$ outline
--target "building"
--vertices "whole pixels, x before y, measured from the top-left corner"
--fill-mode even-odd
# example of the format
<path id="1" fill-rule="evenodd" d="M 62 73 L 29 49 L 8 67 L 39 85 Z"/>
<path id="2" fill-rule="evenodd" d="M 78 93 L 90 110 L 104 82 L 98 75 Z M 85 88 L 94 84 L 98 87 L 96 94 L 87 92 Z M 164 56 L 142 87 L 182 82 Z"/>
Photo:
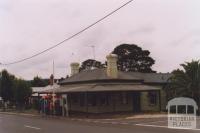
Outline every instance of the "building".
<path id="1" fill-rule="evenodd" d="M 55 93 L 61 97 L 61 102 L 63 109 L 63 115 L 65 115 L 69 112 L 98 113 L 106 113 L 129 112 L 139 113 L 142 112 L 151 112 L 165 110 L 166 104 L 166 97 L 163 88 L 166 84 L 171 74 L 167 73 L 150 73 L 128 72 L 122 72 L 117 70 L 117 56 L 112 54 L 107 56 L 107 68 L 100 69 L 96 69 L 84 71 L 79 72 L 79 63 L 71 63 L 71 77 L 68 78 L 60 82 L 60 87 L 56 89 L 42 92 L 45 93 Z"/>

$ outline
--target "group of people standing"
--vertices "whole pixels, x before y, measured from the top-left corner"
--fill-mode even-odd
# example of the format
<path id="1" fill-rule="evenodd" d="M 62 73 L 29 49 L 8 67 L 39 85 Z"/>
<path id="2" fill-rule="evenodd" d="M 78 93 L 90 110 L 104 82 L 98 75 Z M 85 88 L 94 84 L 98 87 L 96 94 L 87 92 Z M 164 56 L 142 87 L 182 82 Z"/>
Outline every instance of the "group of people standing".
<path id="1" fill-rule="evenodd" d="M 48 96 L 41 97 L 41 99 L 39 101 L 39 109 L 40 113 L 42 113 L 48 115 L 62 115 L 62 108 L 61 103 L 59 99 L 60 98 L 54 98 L 54 100 L 52 95 L 46 95 Z"/>

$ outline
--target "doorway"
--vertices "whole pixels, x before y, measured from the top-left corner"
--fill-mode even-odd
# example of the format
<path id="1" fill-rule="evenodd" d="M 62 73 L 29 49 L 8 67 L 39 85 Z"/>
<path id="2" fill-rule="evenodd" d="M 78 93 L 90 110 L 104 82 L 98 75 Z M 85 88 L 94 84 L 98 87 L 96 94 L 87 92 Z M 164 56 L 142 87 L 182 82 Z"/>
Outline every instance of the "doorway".
<path id="1" fill-rule="evenodd" d="M 135 113 L 139 113 L 141 111 L 140 100 L 140 92 L 133 92 L 133 112 Z"/>

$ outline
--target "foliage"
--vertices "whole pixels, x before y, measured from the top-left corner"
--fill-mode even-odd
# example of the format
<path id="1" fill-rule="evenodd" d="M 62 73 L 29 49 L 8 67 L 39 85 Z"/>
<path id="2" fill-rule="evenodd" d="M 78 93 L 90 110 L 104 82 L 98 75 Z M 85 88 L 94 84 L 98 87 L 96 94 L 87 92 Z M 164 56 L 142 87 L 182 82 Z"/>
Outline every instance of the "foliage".
<path id="1" fill-rule="evenodd" d="M 80 71 L 86 70 L 90 70 L 94 68 L 103 68 L 104 66 L 104 64 L 103 64 L 99 61 L 92 59 L 88 59 L 84 61 L 83 61 L 80 68 Z"/>
<path id="2" fill-rule="evenodd" d="M 140 47 L 134 44 L 122 44 L 118 46 L 117 46 L 112 53 L 118 55 L 118 69 L 122 71 L 142 72 L 150 73 L 151 72 L 156 72 L 152 70 L 151 67 L 155 62 L 155 60 L 149 56 L 150 54 L 151 53 L 147 50 L 144 50 Z"/>
<path id="3" fill-rule="evenodd" d="M 4 70 L 1 72 L 0 87 L 0 95 L 5 102 L 8 101 L 13 101 L 14 99 L 13 100 L 14 92 L 14 83 L 15 77 L 7 72 L 8 71 Z"/>
<path id="4" fill-rule="evenodd" d="M 21 79 L 17 79 L 16 81 L 15 79 L 15 91 L 14 96 L 15 100 L 18 105 L 24 105 L 27 101 L 28 103 L 28 100 L 32 93 L 32 90 L 30 86 L 26 81 Z"/>
<path id="5" fill-rule="evenodd" d="M 49 80 L 43 79 L 37 76 L 36 77 L 35 76 L 31 82 L 31 86 L 34 87 L 43 87 L 48 85 L 49 84 Z"/>
<path id="6" fill-rule="evenodd" d="M 173 75 L 169 80 L 169 82 L 166 88 L 167 95 L 169 99 L 176 97 L 183 96 L 190 97 L 194 99 L 198 104 L 199 106 L 200 104 L 200 62 L 198 61 L 193 61 L 191 62 L 186 62 L 185 64 L 181 64 L 181 65 L 183 68 L 183 70 L 178 69 L 173 71 L 172 73 Z"/>
<path id="7" fill-rule="evenodd" d="M 14 76 L 10 74 L 5 70 L 4 69 L 1 73 L 0 84 L 0 95 L 2 98 L 4 102 L 10 101 L 8 102 L 12 103 L 16 103 L 18 105 L 24 105 L 27 101 L 30 96 L 31 96 L 32 92 L 31 87 L 30 89 L 30 85 L 27 81 L 20 79 L 19 79 Z"/>

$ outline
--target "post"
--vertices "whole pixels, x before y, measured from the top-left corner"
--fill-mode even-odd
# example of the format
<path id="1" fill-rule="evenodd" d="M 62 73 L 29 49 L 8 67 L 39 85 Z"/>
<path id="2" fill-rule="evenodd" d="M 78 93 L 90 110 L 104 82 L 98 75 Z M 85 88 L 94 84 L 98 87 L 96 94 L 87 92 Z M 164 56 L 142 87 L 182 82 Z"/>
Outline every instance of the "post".
<path id="1" fill-rule="evenodd" d="M 65 104 L 66 110 L 66 116 L 69 117 L 69 112 L 68 99 L 68 94 L 66 94 L 66 106 Z"/>
<path id="2" fill-rule="evenodd" d="M 159 106 L 160 112 L 162 110 L 161 103 L 161 90 L 159 90 Z"/>

